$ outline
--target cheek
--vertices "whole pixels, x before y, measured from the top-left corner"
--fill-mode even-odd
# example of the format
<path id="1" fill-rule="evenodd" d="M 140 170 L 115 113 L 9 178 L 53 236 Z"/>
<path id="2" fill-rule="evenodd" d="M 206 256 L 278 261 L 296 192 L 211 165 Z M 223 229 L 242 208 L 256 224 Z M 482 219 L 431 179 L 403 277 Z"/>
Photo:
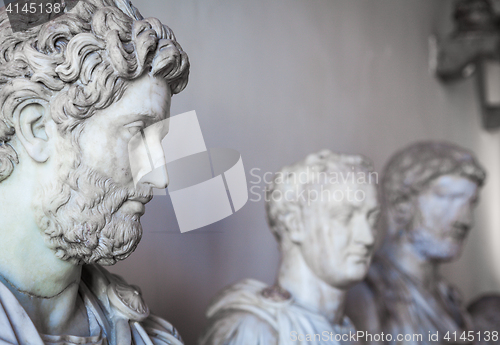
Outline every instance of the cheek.
<path id="1" fill-rule="evenodd" d="M 98 171 L 106 176 L 111 177 L 115 182 L 122 183 L 128 182 L 131 178 L 128 150 L 128 144 L 124 138 L 118 137 L 117 133 L 108 133 L 101 131 L 98 136 L 94 134 L 83 136 L 80 141 L 80 145 L 82 149 L 83 163 Z"/>
<path id="2" fill-rule="evenodd" d="M 128 142 L 122 138 L 119 138 L 113 148 L 113 160 L 114 174 L 117 181 L 125 182 L 131 179 L 131 171 L 129 159 Z"/>
<path id="3" fill-rule="evenodd" d="M 332 242 L 330 236 L 329 238 L 328 229 L 323 226 L 318 225 L 318 227 L 314 228 L 310 228 L 310 233 L 307 241 L 303 243 L 304 254 L 308 259 L 309 263 L 316 267 L 315 271 L 324 271 L 324 263 L 332 260 L 334 248 L 332 248 Z"/>
<path id="4" fill-rule="evenodd" d="M 324 237 L 320 239 L 321 243 L 319 244 L 324 247 L 330 262 L 335 262 L 340 263 L 344 260 L 345 256 L 345 252 L 349 250 L 350 240 L 349 232 L 344 227 L 339 224 L 334 224 L 325 230 L 323 236 Z"/>
<path id="5" fill-rule="evenodd" d="M 441 212 L 436 212 L 434 217 L 435 223 L 441 225 L 442 228 L 447 228 L 459 218 L 460 213 L 462 209 L 461 205 L 457 201 L 449 200 L 444 203 L 444 207 L 439 210 Z"/>
<path id="6" fill-rule="evenodd" d="M 446 224 L 450 216 L 450 208 L 451 206 L 449 200 L 444 198 L 431 198 L 426 200 L 426 202 L 420 204 L 420 208 L 423 222 L 426 227 L 432 229 L 441 227 L 442 224 Z"/>

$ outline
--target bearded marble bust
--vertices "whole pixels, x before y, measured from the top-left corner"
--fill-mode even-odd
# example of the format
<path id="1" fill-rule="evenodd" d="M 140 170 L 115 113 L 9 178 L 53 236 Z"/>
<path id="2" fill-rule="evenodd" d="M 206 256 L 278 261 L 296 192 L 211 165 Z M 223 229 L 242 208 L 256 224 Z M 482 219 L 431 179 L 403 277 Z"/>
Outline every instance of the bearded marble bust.
<path id="1" fill-rule="evenodd" d="M 130 138 L 146 127 L 168 117 L 172 95 L 181 91 L 187 84 L 189 65 L 187 57 L 170 29 L 154 18 L 144 19 L 127 0 L 80 0 L 74 8 L 45 24 L 22 31 L 12 32 L 5 8 L 0 10 L 0 302 L 0 342 L 12 344 L 181 344 L 180 336 L 169 323 L 149 313 L 138 288 L 107 272 L 101 265 L 111 265 L 128 257 L 138 245 L 142 232 L 139 220 L 152 196 L 152 188 L 165 188 L 168 182 L 167 173 L 151 175 L 135 185 L 132 177 L 127 146 Z"/>
<path id="2" fill-rule="evenodd" d="M 252 279 L 245 279 L 225 289 L 213 299 L 207 311 L 209 325 L 200 343 L 204 345 L 221 345 L 264 344 L 268 345 L 303 344 L 330 344 L 349 343 L 349 333 L 355 333 L 349 320 L 344 314 L 344 308 L 347 289 L 364 278 L 369 268 L 374 242 L 373 226 L 377 219 L 379 210 L 375 180 L 369 178 L 374 174 L 371 162 L 362 156 L 339 154 L 326 150 L 309 155 L 301 161 L 283 168 L 275 174 L 274 180 L 266 191 L 266 207 L 268 223 L 279 245 L 281 260 L 275 284 L 270 286 Z"/>
<path id="3" fill-rule="evenodd" d="M 444 263 L 457 260 L 462 252 L 467 236 L 473 225 L 473 211 L 478 199 L 480 189 L 485 179 L 485 172 L 472 153 L 465 149 L 446 142 L 419 142 L 404 148 L 392 156 L 384 171 L 381 187 L 383 204 L 382 213 L 386 226 L 386 239 L 380 251 L 375 255 L 372 265 L 365 281 L 351 289 L 348 297 L 347 312 L 358 329 L 373 335 L 385 333 L 384 342 L 390 344 L 432 344 L 445 341 L 447 331 L 453 340 L 453 332 L 459 334 L 473 330 L 470 316 L 462 303 L 459 291 L 440 275 L 439 268 Z M 365 337 L 365 343 L 380 343 L 375 337 Z M 437 334 L 439 338 L 429 339 L 429 334 Z M 457 343 L 464 342 L 457 337 Z"/>

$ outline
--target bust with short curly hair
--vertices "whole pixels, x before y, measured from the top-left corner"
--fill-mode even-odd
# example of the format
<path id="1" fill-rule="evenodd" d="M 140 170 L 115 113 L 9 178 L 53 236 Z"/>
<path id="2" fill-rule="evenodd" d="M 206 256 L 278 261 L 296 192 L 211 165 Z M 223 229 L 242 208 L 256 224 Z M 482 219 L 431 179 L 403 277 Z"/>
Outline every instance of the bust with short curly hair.
<path id="1" fill-rule="evenodd" d="M 135 186 L 132 176 L 128 152 L 128 143 L 132 137 L 148 126 L 168 118 L 172 95 L 184 90 L 188 80 L 189 60 L 171 30 L 155 18 L 144 19 L 129 0 L 81 0 L 72 8 L 66 8 L 63 14 L 44 24 L 22 30 L 12 30 L 5 8 L 0 10 L 0 297 L 4 308 L 0 323 L 0 338 L 17 344 L 131 344 L 140 343 L 181 344 L 180 337 L 171 325 L 149 313 L 138 289 L 104 270 L 100 265 L 110 265 L 126 258 L 134 251 L 142 235 L 140 218 L 144 212 L 144 206 L 152 197 L 152 188 L 165 188 L 168 182 L 166 173 L 148 176 Z"/>
<path id="2" fill-rule="evenodd" d="M 343 313 L 347 289 L 364 278 L 370 265 L 375 240 L 374 225 L 380 213 L 376 187 L 377 179 L 371 162 L 363 156 L 336 153 L 326 150 L 311 154 L 296 163 L 284 167 L 276 173 L 266 192 L 266 207 L 268 223 L 277 240 L 281 254 L 281 259 L 275 284 L 270 287 L 256 280 L 246 279 L 223 290 L 211 303 L 207 311 L 209 325 L 201 341 L 202 345 L 214 345 L 265 344 L 274 345 L 305 341 L 312 345 L 348 343 L 349 333 L 356 333 Z M 306 339 L 306 334 L 328 334 L 328 339 L 323 338 Z"/>
<path id="3" fill-rule="evenodd" d="M 442 278 L 439 272 L 440 264 L 458 259 L 473 223 L 473 210 L 477 202 L 479 191 L 485 181 L 485 171 L 470 151 L 446 142 L 420 142 L 411 145 L 394 154 L 387 164 L 382 177 L 381 189 L 386 238 L 380 252 L 376 254 L 366 280 L 350 291 L 347 310 L 359 330 L 375 334 L 383 332 L 391 337 L 387 342 L 391 344 L 431 344 L 428 334 L 439 332 L 441 342 L 447 332 L 460 334 L 471 329 L 470 319 L 461 302 L 459 292 Z M 365 343 L 378 343 L 372 338 L 367 338 Z"/>

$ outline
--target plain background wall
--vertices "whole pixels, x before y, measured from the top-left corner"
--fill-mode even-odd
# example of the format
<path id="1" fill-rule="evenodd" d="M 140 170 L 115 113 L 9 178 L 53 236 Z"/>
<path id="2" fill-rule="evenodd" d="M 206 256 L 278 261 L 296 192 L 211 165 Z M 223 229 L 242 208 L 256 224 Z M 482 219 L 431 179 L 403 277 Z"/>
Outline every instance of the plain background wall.
<path id="1" fill-rule="evenodd" d="M 432 33 L 444 34 L 450 31 L 451 0 L 134 0 L 145 17 L 155 16 L 171 27 L 192 63 L 190 82 L 186 90 L 173 98 L 172 115 L 196 109 L 208 147 L 228 147 L 238 150 L 242 155 L 250 187 L 264 188 L 250 172 L 254 168 L 261 168 L 260 175 L 301 159 L 309 153 L 325 148 L 343 152 L 364 154 L 373 160 L 379 172 L 394 151 L 417 140 L 448 140 L 473 150 L 490 173 L 476 213 L 477 221 L 462 258 L 444 268 L 445 275 L 459 286 L 467 299 L 485 291 L 500 290 L 500 254 L 496 249 L 500 243 L 500 138 L 498 132 L 487 132 L 481 128 L 479 108 L 473 79 L 447 86 L 443 85 L 430 74 L 428 60 L 428 38 Z M 266 225 L 263 201 L 251 201 L 235 215 L 199 230 L 180 235 L 168 197 L 155 197 L 143 218 L 144 237 L 136 252 L 128 259 L 111 268 L 132 283 L 140 285 L 146 300 L 154 312 L 172 322 L 184 337 L 187 344 L 194 344 L 205 324 L 204 312 L 210 300 L 222 287 L 249 276 L 272 284 L 280 256 L 276 244 Z"/>

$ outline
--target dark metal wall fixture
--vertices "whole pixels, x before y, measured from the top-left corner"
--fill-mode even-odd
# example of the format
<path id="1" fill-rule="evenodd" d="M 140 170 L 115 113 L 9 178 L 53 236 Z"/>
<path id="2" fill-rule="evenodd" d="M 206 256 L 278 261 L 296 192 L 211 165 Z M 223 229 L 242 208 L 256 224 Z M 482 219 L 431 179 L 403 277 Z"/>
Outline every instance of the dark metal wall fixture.
<path id="1" fill-rule="evenodd" d="M 490 0 L 456 0 L 454 10 L 454 15 L 455 26 L 454 31 L 446 38 L 441 40 L 431 39 L 431 68 L 444 83 L 448 83 L 475 75 L 477 79 L 479 96 L 482 110 L 482 122 L 486 129 L 500 128 L 500 16 L 495 11 L 493 4 Z"/>

